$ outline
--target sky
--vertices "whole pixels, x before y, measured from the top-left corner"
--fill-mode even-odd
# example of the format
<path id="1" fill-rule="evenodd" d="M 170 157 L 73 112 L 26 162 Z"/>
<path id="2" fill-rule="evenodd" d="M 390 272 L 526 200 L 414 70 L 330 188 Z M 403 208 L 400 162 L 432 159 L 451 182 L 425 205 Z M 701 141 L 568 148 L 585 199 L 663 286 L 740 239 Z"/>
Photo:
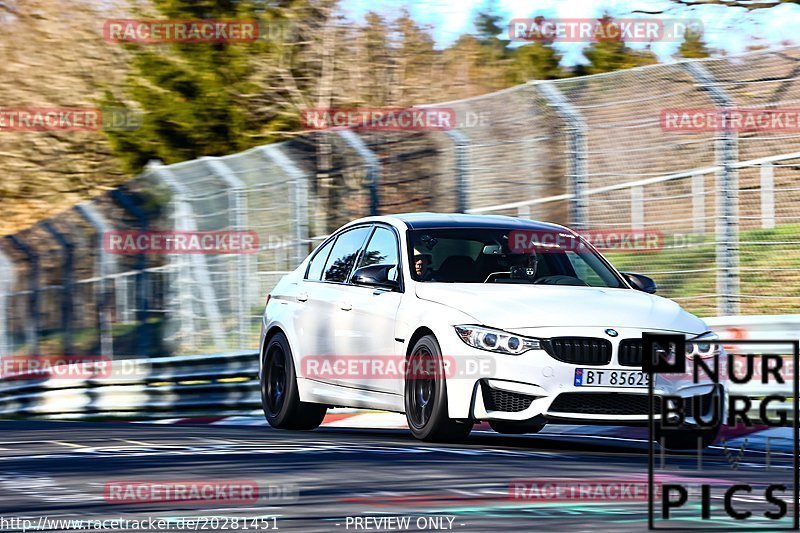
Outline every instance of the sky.
<path id="1" fill-rule="evenodd" d="M 705 32 L 705 41 L 712 47 L 733 54 L 744 52 L 749 45 L 764 45 L 777 46 L 788 43 L 800 44 L 800 4 L 782 4 L 776 7 L 749 12 L 745 9 L 721 5 L 683 6 L 669 0 L 497 0 L 498 14 L 506 21 L 515 18 L 528 18 L 541 15 L 547 18 L 583 18 L 598 17 L 607 12 L 616 17 L 649 16 L 631 13 L 637 10 L 652 12 L 663 11 L 663 17 L 671 18 L 682 17 L 701 19 Z M 460 35 L 474 30 L 472 23 L 475 14 L 485 5 L 485 0 L 343 0 L 342 6 L 347 16 L 360 22 L 368 11 L 375 11 L 388 18 L 396 18 L 403 7 L 407 8 L 415 20 L 422 24 L 431 25 L 438 47 L 448 46 Z M 585 62 L 581 50 L 586 45 L 579 43 L 557 43 L 567 65 Z M 653 43 L 652 48 L 662 62 L 669 62 L 680 43 Z M 643 48 L 645 43 L 631 43 L 632 48 Z"/>

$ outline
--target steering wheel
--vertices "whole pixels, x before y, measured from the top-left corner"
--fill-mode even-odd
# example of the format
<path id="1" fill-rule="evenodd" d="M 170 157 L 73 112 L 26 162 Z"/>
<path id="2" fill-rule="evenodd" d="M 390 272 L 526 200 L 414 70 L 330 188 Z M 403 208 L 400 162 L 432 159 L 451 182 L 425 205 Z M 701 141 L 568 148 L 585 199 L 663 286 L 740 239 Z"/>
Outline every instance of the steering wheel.
<path id="1" fill-rule="evenodd" d="M 565 275 L 552 275 L 550 276 L 545 276 L 537 279 L 532 283 L 536 284 L 557 285 L 585 286 L 588 286 L 588 284 L 576 277 Z"/>

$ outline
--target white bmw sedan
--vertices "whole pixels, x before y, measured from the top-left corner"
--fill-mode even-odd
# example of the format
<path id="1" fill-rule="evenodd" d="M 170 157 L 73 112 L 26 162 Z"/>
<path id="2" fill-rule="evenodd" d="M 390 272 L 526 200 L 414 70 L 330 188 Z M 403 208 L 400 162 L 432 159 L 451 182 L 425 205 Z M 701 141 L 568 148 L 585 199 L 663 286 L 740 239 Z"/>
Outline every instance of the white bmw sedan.
<path id="1" fill-rule="evenodd" d="M 642 371 L 642 333 L 668 333 L 706 342 L 710 339 L 707 325 L 672 301 L 653 295 L 655 284 L 644 275 L 620 273 L 579 235 L 562 226 L 511 217 L 424 213 L 363 218 L 347 224 L 328 238 L 293 272 L 284 277 L 269 295 L 263 316 L 260 377 L 263 407 L 269 424 L 280 429 L 314 429 L 321 423 L 328 407 L 351 407 L 404 412 L 413 435 L 423 440 L 463 440 L 477 421 L 486 421 L 500 433 L 535 433 L 547 423 L 645 425 L 649 417 L 647 374 Z M 718 387 L 673 379 L 664 385 L 654 384 L 656 394 L 720 400 Z M 673 447 L 681 447 L 687 435 L 672 433 Z M 716 435 L 716 429 L 703 432 L 706 443 Z"/>

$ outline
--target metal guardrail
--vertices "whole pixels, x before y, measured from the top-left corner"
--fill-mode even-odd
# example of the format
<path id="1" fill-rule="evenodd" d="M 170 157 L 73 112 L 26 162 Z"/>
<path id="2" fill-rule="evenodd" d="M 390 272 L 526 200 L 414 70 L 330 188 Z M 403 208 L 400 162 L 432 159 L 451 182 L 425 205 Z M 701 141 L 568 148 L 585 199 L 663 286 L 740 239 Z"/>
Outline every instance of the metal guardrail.
<path id="1" fill-rule="evenodd" d="M 0 380 L 0 417 L 36 417 L 69 419 L 110 418 L 129 419 L 187 417 L 208 415 L 225 416 L 248 414 L 261 407 L 258 383 L 258 352 L 243 351 L 222 354 L 179 356 L 145 359 L 116 360 L 111 363 L 114 370 L 102 376 L 73 379 L 45 376 L 41 378 L 7 379 Z M 128 372 L 121 369 L 126 364 L 140 370 Z"/>
<path id="2" fill-rule="evenodd" d="M 722 337 L 726 339 L 740 338 L 754 340 L 800 340 L 800 314 L 786 314 L 784 315 L 748 315 L 716 317 L 705 319 L 710 328 Z"/>

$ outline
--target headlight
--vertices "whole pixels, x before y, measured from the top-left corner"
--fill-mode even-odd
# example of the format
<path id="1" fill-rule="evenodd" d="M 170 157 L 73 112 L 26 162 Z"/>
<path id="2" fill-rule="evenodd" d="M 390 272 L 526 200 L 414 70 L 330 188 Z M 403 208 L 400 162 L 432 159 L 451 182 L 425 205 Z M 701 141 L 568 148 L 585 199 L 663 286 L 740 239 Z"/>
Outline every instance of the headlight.
<path id="1" fill-rule="evenodd" d="M 466 325 L 455 326 L 456 332 L 463 342 L 471 347 L 494 352 L 518 355 L 533 349 L 540 349 L 540 340 L 516 335 L 500 330 L 478 326 Z"/>
<path id="2" fill-rule="evenodd" d="M 687 358 L 696 355 L 705 358 L 709 358 L 721 353 L 721 347 L 718 343 L 720 337 L 715 333 L 711 332 L 707 332 L 695 337 L 687 340 L 686 345 L 686 352 Z"/>

